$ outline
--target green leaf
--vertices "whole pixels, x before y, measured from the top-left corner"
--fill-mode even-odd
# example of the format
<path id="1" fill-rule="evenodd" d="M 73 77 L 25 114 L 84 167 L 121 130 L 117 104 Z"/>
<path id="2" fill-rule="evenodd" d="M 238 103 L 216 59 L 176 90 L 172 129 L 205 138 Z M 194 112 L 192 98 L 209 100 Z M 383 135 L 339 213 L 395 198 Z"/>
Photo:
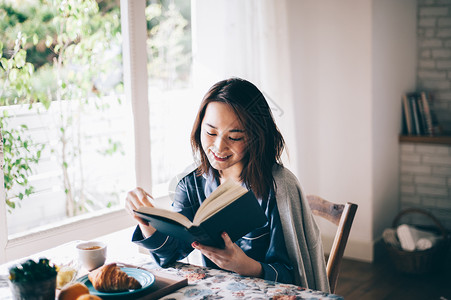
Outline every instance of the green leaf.
<path id="1" fill-rule="evenodd" d="M 26 33 L 22 33 L 22 36 L 20 40 L 22 45 L 25 45 L 27 40 L 27 35 Z"/>
<path id="2" fill-rule="evenodd" d="M 7 199 L 6 202 L 6 203 L 10 208 L 14 209 L 15 207 L 15 202 L 11 201 Z"/>
<path id="3" fill-rule="evenodd" d="M 39 38 L 37 34 L 34 34 L 32 40 L 33 38 L 33 45 L 37 45 L 39 41 Z"/>
<path id="4" fill-rule="evenodd" d="M 45 44 L 47 48 L 50 48 L 53 42 L 53 38 L 50 36 L 46 36 L 46 39 Z"/>
<path id="5" fill-rule="evenodd" d="M 33 192 L 34 188 L 33 187 L 29 187 L 31 188 L 25 189 L 25 193 L 27 197 L 30 196 Z"/>
<path id="6" fill-rule="evenodd" d="M 19 70 L 15 68 L 13 69 L 11 69 L 9 75 L 9 80 L 12 82 L 16 81 L 16 80 L 18 76 Z"/>
<path id="7" fill-rule="evenodd" d="M 34 71 L 34 67 L 33 64 L 29 63 L 26 63 L 25 67 L 28 73 L 28 74 L 32 75 Z"/>
<path id="8" fill-rule="evenodd" d="M 21 68 L 25 65 L 26 61 L 26 51 L 23 49 L 21 49 L 16 55 L 14 59 L 17 68 Z"/>
<path id="9" fill-rule="evenodd" d="M 0 62 L 4 70 L 7 70 L 8 68 L 8 59 L 7 59 L 4 57 L 3 56 L 0 60 Z"/>

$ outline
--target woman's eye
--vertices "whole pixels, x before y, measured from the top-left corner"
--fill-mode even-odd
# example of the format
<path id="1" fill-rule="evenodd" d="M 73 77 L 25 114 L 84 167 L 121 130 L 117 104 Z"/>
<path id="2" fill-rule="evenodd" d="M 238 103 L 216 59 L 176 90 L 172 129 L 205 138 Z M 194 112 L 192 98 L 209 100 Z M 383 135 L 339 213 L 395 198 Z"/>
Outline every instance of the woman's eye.
<path id="1" fill-rule="evenodd" d="M 213 133 L 206 131 L 206 133 L 210 136 L 217 136 L 215 135 L 217 134 Z"/>
<path id="2" fill-rule="evenodd" d="M 235 141 L 239 141 L 243 140 L 243 137 L 237 138 L 235 138 L 229 137 L 230 140 Z"/>

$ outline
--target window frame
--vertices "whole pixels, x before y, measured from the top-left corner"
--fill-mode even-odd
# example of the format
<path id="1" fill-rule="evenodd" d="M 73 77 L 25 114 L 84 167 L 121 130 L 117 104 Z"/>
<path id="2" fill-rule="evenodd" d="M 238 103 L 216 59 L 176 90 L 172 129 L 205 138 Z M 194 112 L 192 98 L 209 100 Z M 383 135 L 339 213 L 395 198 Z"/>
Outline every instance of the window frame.
<path id="1" fill-rule="evenodd" d="M 135 149 L 135 162 L 136 184 L 151 191 L 150 154 L 150 135 L 148 98 L 147 75 L 146 64 L 142 64 L 142 58 L 146 59 L 146 40 L 147 36 L 145 12 L 146 0 L 121 0 L 121 28 L 123 39 L 123 60 L 125 95 L 131 101 L 134 125 Z M 49 226 L 42 230 L 8 238 L 6 215 L 7 211 L 5 200 L 3 168 L 0 178 L 0 216 L 2 216 L 0 223 L 0 264 L 22 257 L 74 240 L 87 240 L 135 225 L 132 218 L 126 214 L 124 207 L 105 211 L 100 211 L 89 215 L 72 218 L 57 225 Z"/>

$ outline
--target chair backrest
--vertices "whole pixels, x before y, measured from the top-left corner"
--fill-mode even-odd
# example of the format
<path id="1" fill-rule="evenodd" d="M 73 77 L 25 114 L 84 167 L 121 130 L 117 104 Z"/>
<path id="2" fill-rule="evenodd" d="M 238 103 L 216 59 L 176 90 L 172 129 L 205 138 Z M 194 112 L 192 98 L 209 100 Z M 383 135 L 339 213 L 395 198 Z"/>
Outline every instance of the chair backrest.
<path id="1" fill-rule="evenodd" d="M 331 222 L 337 226 L 337 229 L 327 262 L 326 268 L 331 292 L 334 293 L 337 282 L 341 263 L 353 221 L 358 205 L 353 203 L 348 202 L 345 204 L 338 204 L 330 202 L 316 195 L 308 195 L 307 199 L 313 214 L 323 218 Z"/>

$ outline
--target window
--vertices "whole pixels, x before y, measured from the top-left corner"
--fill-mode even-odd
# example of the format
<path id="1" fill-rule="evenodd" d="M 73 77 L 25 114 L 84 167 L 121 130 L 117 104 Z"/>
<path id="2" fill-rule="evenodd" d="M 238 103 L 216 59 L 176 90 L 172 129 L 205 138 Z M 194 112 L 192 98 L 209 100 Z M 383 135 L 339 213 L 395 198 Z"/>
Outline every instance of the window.
<path id="1" fill-rule="evenodd" d="M 149 100 L 151 153 L 152 191 L 155 195 L 164 195 L 168 193 L 168 183 L 178 174 L 184 171 L 193 161 L 190 144 L 190 132 L 200 100 L 196 95 L 192 78 L 192 59 L 191 6 L 190 1 L 178 0 L 170 1 L 146 1 L 147 38 L 146 45 Z"/>
<path id="2" fill-rule="evenodd" d="M 228 1 L 142 0 L 115 0 L 31 0 L 23 1 L 5 0 L 0 3 L 0 86 L 0 109 L 5 159 L 16 162 L 18 178 L 0 177 L 0 262 L 19 257 L 75 239 L 88 239 L 135 224 L 123 209 L 124 193 L 138 184 L 156 196 L 166 196 L 173 188 L 167 184 L 193 162 L 189 137 L 197 109 L 206 90 L 216 82 L 230 76 L 244 77 L 257 84 L 268 95 L 267 100 L 289 101 L 288 58 L 281 45 L 288 42 L 275 17 L 285 15 L 284 6 L 258 1 L 232 2 Z M 32 230 L 15 222 L 28 219 Z M 73 205 L 67 210 L 68 195 L 72 195 Z M 27 160 L 17 160 L 18 154 L 25 155 Z M 25 217 L 18 212 L 33 211 Z M 288 114 L 284 114 L 284 121 L 289 123 Z M 39 21 L 27 22 L 30 16 Z M 4 186 L 9 195 L 6 203 Z M 274 108 L 285 107 L 274 102 Z M 8 158 L 13 152 L 16 160 Z M 48 202 L 39 207 L 39 201 Z"/>
<path id="3" fill-rule="evenodd" d="M 0 262 L 16 258 L 74 239 L 87 239 L 135 224 L 124 212 L 122 203 L 126 192 L 137 184 L 159 195 L 168 195 L 167 186 L 170 180 L 192 162 L 189 134 L 198 104 L 201 98 L 194 88 L 192 77 L 191 6 L 189 1 L 121 1 L 120 8 L 116 1 L 55 1 L 29 0 L 26 5 L 19 5 L 10 0 L 0 5 L 2 33 L 2 85 L 8 87 L 7 92 L 0 95 L 1 103 L 0 107 L 5 160 L 3 194 L 5 201 L 0 202 L 0 215 L 6 215 L 6 222 L 0 224 Z M 24 157 L 16 163 L 16 170 L 9 169 L 8 162 L 16 161 L 12 157 Z M 20 174 L 11 180 L 8 174 Z"/>
<path id="4" fill-rule="evenodd" d="M 91 238 L 90 219 L 97 219 L 96 224 L 106 221 L 105 225 L 96 227 L 98 234 L 127 223 L 123 207 L 125 192 L 135 185 L 133 123 L 131 104 L 124 95 L 121 22 L 120 8 L 116 1 L 53 1 L 32 0 L 20 4 L 13 1 L 3 1 L 0 5 L 1 64 L 0 81 L 2 86 L 0 114 L 3 140 L 4 168 L 4 189 L 0 212 L 7 222 L 0 227 L 0 240 L 4 253 L 0 253 L 0 261 L 27 254 L 21 243 L 36 244 L 34 250 L 52 245 L 44 241 L 46 236 L 55 243 L 64 241 L 55 228 L 64 227 L 63 231 L 77 232 L 81 238 Z M 76 230 L 69 224 L 79 222 Z M 65 240 L 77 238 L 69 235 Z"/>

